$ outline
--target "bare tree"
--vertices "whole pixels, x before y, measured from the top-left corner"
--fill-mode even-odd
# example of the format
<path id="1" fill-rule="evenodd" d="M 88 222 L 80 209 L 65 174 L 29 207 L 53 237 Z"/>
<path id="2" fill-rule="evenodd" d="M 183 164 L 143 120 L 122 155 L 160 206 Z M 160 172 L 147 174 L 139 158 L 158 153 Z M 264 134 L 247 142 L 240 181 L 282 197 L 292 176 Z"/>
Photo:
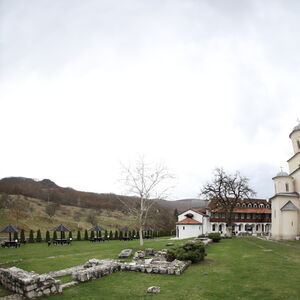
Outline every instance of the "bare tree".
<path id="1" fill-rule="evenodd" d="M 50 219 L 55 215 L 58 208 L 59 208 L 59 204 L 57 203 L 50 203 L 46 206 L 45 211 L 45 213 L 49 216 L 49 220 Z"/>
<path id="2" fill-rule="evenodd" d="M 86 217 L 86 221 L 90 223 L 94 226 L 97 225 L 98 220 L 97 218 L 97 214 L 94 212 L 89 212 L 87 216 Z"/>
<path id="3" fill-rule="evenodd" d="M 249 186 L 249 180 L 247 177 L 243 177 L 238 171 L 234 174 L 228 174 L 221 168 L 217 168 L 214 172 L 214 177 L 212 181 L 207 183 L 202 187 L 200 195 L 204 196 L 208 199 L 213 201 L 215 205 L 219 207 L 225 215 L 225 219 L 227 230 L 227 235 L 231 237 L 232 230 L 233 210 L 238 205 L 236 204 L 244 199 L 248 199 L 256 194 Z"/>
<path id="4" fill-rule="evenodd" d="M 148 220 L 150 209 L 158 199 L 166 199 L 171 188 L 170 182 L 173 177 L 165 166 L 161 165 L 154 165 L 146 163 L 144 157 L 140 157 L 133 166 L 126 166 L 122 165 L 123 175 L 121 180 L 126 188 L 126 194 L 135 197 L 130 201 L 124 201 L 121 197 L 119 199 L 124 205 L 134 220 L 135 224 L 139 228 L 140 245 L 143 245 L 143 229 Z"/>

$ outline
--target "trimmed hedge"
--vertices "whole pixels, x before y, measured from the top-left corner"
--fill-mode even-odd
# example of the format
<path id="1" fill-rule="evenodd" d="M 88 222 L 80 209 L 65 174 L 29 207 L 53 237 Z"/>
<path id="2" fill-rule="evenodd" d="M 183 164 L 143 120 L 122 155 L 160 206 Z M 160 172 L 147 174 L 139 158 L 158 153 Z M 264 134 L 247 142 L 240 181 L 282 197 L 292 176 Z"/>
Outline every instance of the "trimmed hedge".
<path id="1" fill-rule="evenodd" d="M 220 233 L 210 233 L 208 236 L 208 238 L 213 240 L 213 242 L 219 242 L 221 240 L 221 236 Z"/>
<path id="2" fill-rule="evenodd" d="M 175 259 L 182 260 L 184 261 L 189 260 L 193 263 L 197 263 L 204 260 L 205 255 L 206 257 L 205 248 L 202 242 L 190 242 L 183 245 L 170 248 L 167 253 L 167 259 L 168 261 L 172 261 Z"/>

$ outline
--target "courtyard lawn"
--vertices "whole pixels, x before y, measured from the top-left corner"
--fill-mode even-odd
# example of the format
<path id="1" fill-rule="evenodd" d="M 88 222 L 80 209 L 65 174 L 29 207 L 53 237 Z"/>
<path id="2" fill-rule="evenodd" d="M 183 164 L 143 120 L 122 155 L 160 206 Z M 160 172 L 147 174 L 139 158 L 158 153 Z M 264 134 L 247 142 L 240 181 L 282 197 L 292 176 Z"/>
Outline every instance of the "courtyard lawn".
<path id="1" fill-rule="evenodd" d="M 204 263 L 191 266 L 180 276 L 148 274 L 129 272 L 120 272 L 86 283 L 81 284 L 64 290 L 63 294 L 51 296 L 52 300 L 67 299 L 146 299 L 150 298 L 161 299 L 291 299 L 300 299 L 300 241 L 275 243 L 254 238 L 234 238 L 223 240 L 219 243 L 210 245 L 207 249 L 208 254 Z M 91 258 L 117 258 L 117 254 L 124 248 L 139 249 L 138 241 L 123 242 L 119 241 L 112 241 L 103 243 L 75 242 L 70 246 L 53 246 L 49 247 L 45 244 L 36 244 L 23 246 L 19 249 L 0 249 L 0 262 L 20 259 L 24 260 L 13 264 L 18 267 L 42 273 L 60 269 L 80 264 Z M 157 249 L 167 248 L 165 239 L 146 240 L 144 248 L 151 247 Z M 155 295 L 147 295 L 145 291 L 150 285 L 159 285 L 162 293 Z M 0 295 L 6 292 L 0 286 Z M 69 280 L 66 276 L 63 281 Z"/>

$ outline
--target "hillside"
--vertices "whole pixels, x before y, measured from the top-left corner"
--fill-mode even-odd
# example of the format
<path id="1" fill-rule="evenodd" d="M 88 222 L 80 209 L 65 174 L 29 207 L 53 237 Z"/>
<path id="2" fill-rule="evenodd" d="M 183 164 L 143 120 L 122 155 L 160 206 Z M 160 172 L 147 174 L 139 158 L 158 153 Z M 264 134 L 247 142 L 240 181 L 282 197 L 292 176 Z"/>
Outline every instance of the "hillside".
<path id="1" fill-rule="evenodd" d="M 74 230 L 81 229 L 88 229 L 94 224 L 98 224 L 111 230 L 125 226 L 130 226 L 134 227 L 133 221 L 128 214 L 120 199 L 124 202 L 129 203 L 137 198 L 116 195 L 114 194 L 101 194 L 78 191 L 71 188 L 60 187 L 54 182 L 48 179 L 36 180 L 30 178 L 18 177 L 0 179 L 0 227 L 12 223 L 25 230 L 34 229 L 48 230 L 62 223 Z M 195 199 L 173 201 L 159 200 L 153 208 L 153 211 L 148 225 L 159 230 L 169 229 L 173 229 L 175 225 L 174 211 L 176 208 L 179 212 L 191 207 L 203 207 L 206 201 Z"/>

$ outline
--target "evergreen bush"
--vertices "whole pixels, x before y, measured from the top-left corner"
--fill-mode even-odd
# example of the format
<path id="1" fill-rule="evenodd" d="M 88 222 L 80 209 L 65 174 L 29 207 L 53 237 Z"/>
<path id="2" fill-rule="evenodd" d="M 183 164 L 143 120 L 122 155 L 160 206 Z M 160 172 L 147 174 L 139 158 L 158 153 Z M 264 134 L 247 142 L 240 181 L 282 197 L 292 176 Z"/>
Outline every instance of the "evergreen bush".
<path id="1" fill-rule="evenodd" d="M 109 240 L 112 240 L 113 238 L 113 234 L 112 230 L 110 230 L 109 235 Z"/>
<path id="2" fill-rule="evenodd" d="M 77 241 L 80 241 L 81 239 L 81 234 L 80 230 L 78 230 L 77 235 Z"/>
<path id="3" fill-rule="evenodd" d="M 70 231 L 69 234 L 69 239 L 70 239 L 74 238 L 72 236 L 72 231 Z"/>
<path id="4" fill-rule="evenodd" d="M 25 233 L 23 229 L 22 228 L 20 235 L 20 242 L 23 243 L 25 242 Z"/>
<path id="5" fill-rule="evenodd" d="M 46 239 L 45 237 L 46 242 L 50 241 L 51 240 L 50 237 L 50 233 L 47 229 L 46 234 Z"/>
<path id="6" fill-rule="evenodd" d="M 93 230 L 92 232 L 91 230 L 90 239 L 94 239 L 95 235 Z"/>
<path id="7" fill-rule="evenodd" d="M 115 231 L 114 239 L 116 240 L 120 239 L 119 238 L 118 230 Z"/>
<path id="8" fill-rule="evenodd" d="M 14 242 L 16 240 L 18 240 L 18 232 L 14 232 L 13 238 Z"/>
<path id="9" fill-rule="evenodd" d="M 42 242 L 41 232 L 39 228 L 37 231 L 36 242 Z"/>
<path id="10" fill-rule="evenodd" d="M 168 261 L 172 261 L 175 259 L 186 261 L 186 260 L 190 260 L 192 263 L 196 263 L 204 260 L 205 255 L 206 256 L 204 244 L 201 242 L 190 242 L 183 245 L 174 247 L 169 249 L 167 253 L 167 259 Z"/>
<path id="11" fill-rule="evenodd" d="M 218 242 L 221 240 L 221 236 L 220 233 L 214 232 L 216 233 L 210 233 L 208 236 L 208 238 L 213 240 L 213 242 Z"/>
<path id="12" fill-rule="evenodd" d="M 89 239 L 88 235 L 88 231 L 86 229 L 84 235 L 84 240 L 88 240 Z"/>
<path id="13" fill-rule="evenodd" d="M 55 230 L 53 233 L 53 240 L 55 241 L 57 238 L 57 232 Z"/>
<path id="14" fill-rule="evenodd" d="M 30 230 L 29 237 L 29 243 L 34 243 L 34 235 L 33 230 Z"/>

